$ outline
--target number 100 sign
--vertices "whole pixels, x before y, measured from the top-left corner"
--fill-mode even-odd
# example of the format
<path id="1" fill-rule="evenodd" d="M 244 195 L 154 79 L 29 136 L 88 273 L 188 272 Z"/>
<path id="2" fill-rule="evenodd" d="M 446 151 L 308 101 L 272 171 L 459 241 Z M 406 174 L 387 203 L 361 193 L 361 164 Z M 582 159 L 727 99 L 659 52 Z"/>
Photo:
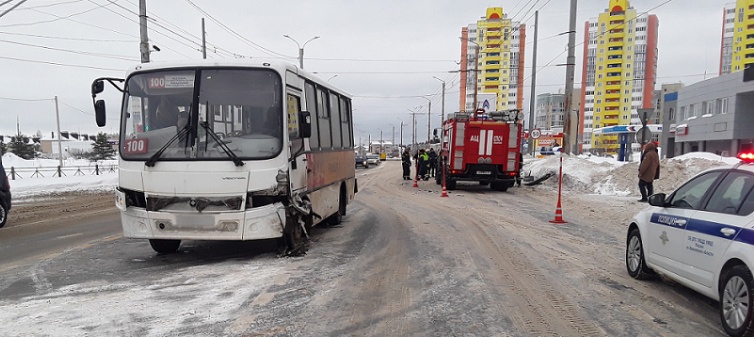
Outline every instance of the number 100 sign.
<path id="1" fill-rule="evenodd" d="M 123 150 L 124 154 L 143 154 L 147 153 L 148 149 L 148 139 L 129 139 L 125 141 Z"/>

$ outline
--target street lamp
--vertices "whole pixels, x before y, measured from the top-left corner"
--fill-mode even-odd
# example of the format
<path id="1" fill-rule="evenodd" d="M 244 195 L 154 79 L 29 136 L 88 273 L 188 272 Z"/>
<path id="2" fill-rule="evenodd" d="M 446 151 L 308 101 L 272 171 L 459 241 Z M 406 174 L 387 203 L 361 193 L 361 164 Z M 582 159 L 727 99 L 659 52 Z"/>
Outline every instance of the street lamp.
<path id="1" fill-rule="evenodd" d="M 445 90 L 446 82 L 443 80 L 435 76 L 432 77 L 442 82 L 442 108 L 441 121 L 441 127 L 443 122 L 444 124 L 445 110 Z"/>
<path id="2" fill-rule="evenodd" d="M 300 69 L 304 69 L 303 63 L 304 49 L 307 43 L 308 43 L 316 39 L 321 38 L 318 36 L 316 36 L 310 39 L 303 44 L 303 46 L 301 45 L 294 39 L 288 35 L 282 35 L 285 37 L 291 40 L 296 44 L 299 49 L 299 59 Z"/>

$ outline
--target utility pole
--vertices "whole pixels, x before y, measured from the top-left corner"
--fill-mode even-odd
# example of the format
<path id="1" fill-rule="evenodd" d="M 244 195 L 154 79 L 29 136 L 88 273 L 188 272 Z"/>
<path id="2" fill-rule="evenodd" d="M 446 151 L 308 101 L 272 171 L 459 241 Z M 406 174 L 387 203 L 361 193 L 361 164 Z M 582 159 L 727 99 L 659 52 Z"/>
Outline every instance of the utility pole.
<path id="1" fill-rule="evenodd" d="M 201 19 L 202 37 L 202 51 L 203 59 L 206 59 L 206 36 L 205 23 L 205 19 L 203 18 Z"/>
<path id="2" fill-rule="evenodd" d="M 536 75 L 537 71 L 536 67 L 537 63 L 537 56 L 538 22 L 538 11 L 535 11 L 534 35 L 533 46 L 532 71 L 531 77 L 532 79 L 531 85 L 529 119 L 528 121 L 529 125 L 528 129 L 529 131 L 528 143 L 527 144 L 529 154 L 533 156 L 534 150 L 534 140 L 531 136 L 531 131 L 534 130 L 534 126 L 536 103 Z"/>
<path id="3" fill-rule="evenodd" d="M 62 169 L 63 163 L 62 159 L 63 155 L 62 152 L 61 137 L 62 139 L 60 132 L 60 123 L 59 112 L 58 97 L 56 96 L 54 97 L 56 113 L 57 127 L 58 148 L 59 160 L 59 165 Z"/>
<path id="4" fill-rule="evenodd" d="M 575 57 L 574 53 L 575 45 L 576 21 L 577 0 L 570 0 L 570 12 L 569 33 L 568 53 L 566 65 L 566 81 L 564 119 L 564 125 L 563 150 L 569 154 L 573 153 L 571 141 L 571 120 L 572 102 L 574 82 Z"/>
<path id="5" fill-rule="evenodd" d="M 446 84 L 443 80 L 442 82 L 442 98 L 441 117 L 441 126 L 443 122 L 444 124 L 445 110 L 445 86 Z"/>
<path id="6" fill-rule="evenodd" d="M 430 142 L 431 130 L 430 131 L 431 127 L 430 121 L 431 119 L 431 100 L 429 100 L 428 103 L 428 115 L 427 134 L 427 144 L 431 143 Z"/>
<path id="7" fill-rule="evenodd" d="M 147 26 L 146 4 L 146 0 L 139 0 L 139 10 L 140 32 L 140 44 L 141 62 L 146 63 L 150 62 L 148 33 Z"/>
<path id="8" fill-rule="evenodd" d="M 415 111 L 409 109 L 410 112 L 411 110 L 412 122 L 412 145 L 414 145 L 414 150 L 418 149 L 417 148 L 416 127 L 416 115 L 419 114 L 418 109 Z"/>

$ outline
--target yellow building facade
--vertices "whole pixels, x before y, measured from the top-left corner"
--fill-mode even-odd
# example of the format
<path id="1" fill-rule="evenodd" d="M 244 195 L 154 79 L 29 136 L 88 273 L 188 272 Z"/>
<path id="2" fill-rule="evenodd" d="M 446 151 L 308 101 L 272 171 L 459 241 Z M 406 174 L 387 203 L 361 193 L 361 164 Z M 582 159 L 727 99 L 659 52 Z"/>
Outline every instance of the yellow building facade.
<path id="1" fill-rule="evenodd" d="M 525 26 L 512 21 L 506 17 L 502 7 L 492 7 L 487 9 L 485 17 L 474 25 L 462 28 L 462 52 L 461 59 L 465 69 L 461 69 L 461 94 L 460 111 L 473 111 L 477 108 L 484 108 L 489 111 L 496 110 L 521 109 L 523 96 L 523 76 L 525 37 Z M 474 106 L 475 94 L 477 106 Z M 485 102 L 491 105 L 485 107 Z"/>
<path id="2" fill-rule="evenodd" d="M 754 64 L 754 0 L 737 0 L 736 5 L 735 12 L 733 16 L 733 26 L 731 68 L 732 72 L 740 71 Z"/>
<path id="3" fill-rule="evenodd" d="M 639 16 L 628 0 L 610 0 L 608 9 L 593 20 L 586 23 L 582 80 L 582 117 L 579 122 L 583 141 L 582 150 L 594 150 L 598 153 L 615 153 L 620 146 L 618 135 L 612 134 L 604 134 L 594 131 L 602 128 L 619 125 L 638 124 L 638 110 L 647 107 L 652 107 L 652 100 L 656 76 L 657 54 L 657 30 L 659 23 L 654 15 Z"/>

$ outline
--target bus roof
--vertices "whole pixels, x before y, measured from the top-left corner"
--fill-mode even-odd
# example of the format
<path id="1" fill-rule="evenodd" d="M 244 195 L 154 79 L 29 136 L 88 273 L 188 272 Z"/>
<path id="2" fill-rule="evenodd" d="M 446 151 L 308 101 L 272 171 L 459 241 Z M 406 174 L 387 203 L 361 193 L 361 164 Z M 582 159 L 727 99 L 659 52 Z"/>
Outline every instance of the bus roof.
<path id="1" fill-rule="evenodd" d="M 234 67 L 269 68 L 277 71 L 284 76 L 285 72 L 289 71 L 311 80 L 322 86 L 339 92 L 350 98 L 353 98 L 340 88 L 329 83 L 314 73 L 309 72 L 289 62 L 284 61 L 258 58 L 252 59 L 233 59 L 229 60 L 223 59 L 203 59 L 189 60 L 167 61 L 161 61 L 137 64 L 129 68 L 126 73 L 126 78 L 135 72 L 149 71 L 165 69 L 195 67 Z"/>

